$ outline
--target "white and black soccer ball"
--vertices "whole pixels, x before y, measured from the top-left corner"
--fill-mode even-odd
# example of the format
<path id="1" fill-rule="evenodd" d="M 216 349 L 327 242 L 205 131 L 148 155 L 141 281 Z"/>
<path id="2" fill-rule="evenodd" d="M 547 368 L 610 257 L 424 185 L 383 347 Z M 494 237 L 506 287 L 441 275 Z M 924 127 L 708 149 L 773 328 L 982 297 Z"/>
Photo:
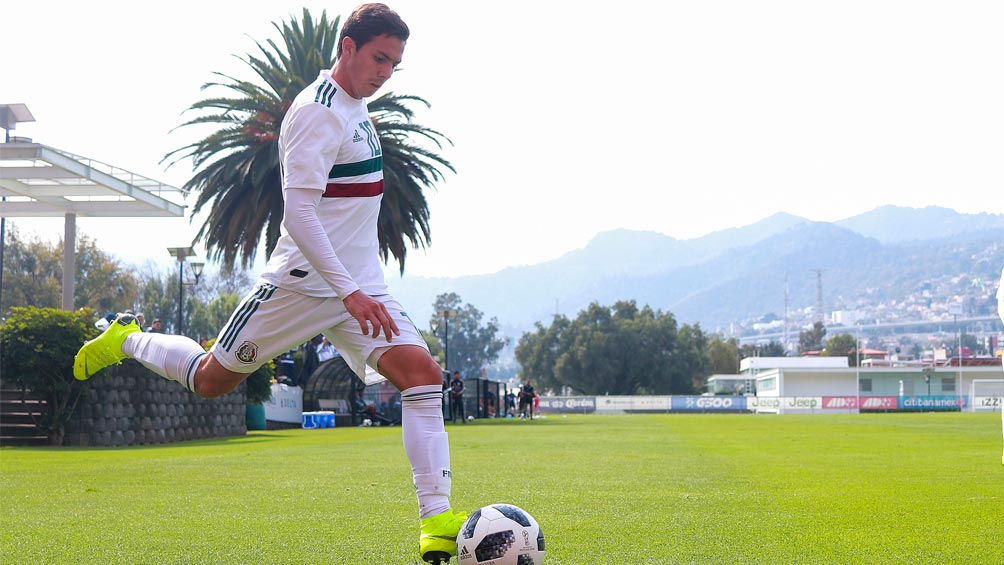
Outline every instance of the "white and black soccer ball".
<path id="1" fill-rule="evenodd" d="M 539 525 L 531 515 L 520 508 L 506 504 L 493 504 L 479 509 L 470 515 L 462 526 L 458 535 L 457 559 L 459 565 L 542 565 L 545 553 L 544 535 Z"/>

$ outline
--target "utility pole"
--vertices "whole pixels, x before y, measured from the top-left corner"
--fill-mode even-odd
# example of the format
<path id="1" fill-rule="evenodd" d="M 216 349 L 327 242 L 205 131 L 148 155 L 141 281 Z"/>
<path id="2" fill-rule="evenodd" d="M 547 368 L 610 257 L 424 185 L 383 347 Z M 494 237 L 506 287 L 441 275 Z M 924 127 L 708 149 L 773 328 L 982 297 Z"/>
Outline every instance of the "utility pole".
<path id="1" fill-rule="evenodd" d="M 784 315 L 783 338 L 783 343 L 786 355 L 789 347 L 788 322 L 789 312 L 788 314 L 789 295 L 788 272 L 785 272 L 784 285 Z"/>

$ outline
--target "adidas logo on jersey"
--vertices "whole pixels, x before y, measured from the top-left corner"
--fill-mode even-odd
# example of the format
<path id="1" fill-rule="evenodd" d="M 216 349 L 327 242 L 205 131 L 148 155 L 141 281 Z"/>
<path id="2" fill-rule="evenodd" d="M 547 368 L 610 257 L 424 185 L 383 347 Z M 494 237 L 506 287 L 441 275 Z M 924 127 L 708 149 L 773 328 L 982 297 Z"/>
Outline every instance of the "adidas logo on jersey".
<path id="1" fill-rule="evenodd" d="M 358 132 L 358 130 L 354 130 L 353 140 L 353 144 L 358 142 L 363 141 L 363 139 Z"/>

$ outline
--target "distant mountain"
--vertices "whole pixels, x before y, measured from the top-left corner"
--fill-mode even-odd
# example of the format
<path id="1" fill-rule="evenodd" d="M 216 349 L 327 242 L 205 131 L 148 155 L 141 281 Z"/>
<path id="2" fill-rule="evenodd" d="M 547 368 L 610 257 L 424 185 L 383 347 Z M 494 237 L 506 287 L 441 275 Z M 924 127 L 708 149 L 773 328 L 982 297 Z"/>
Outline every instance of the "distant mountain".
<path id="1" fill-rule="evenodd" d="M 1004 217 L 988 214 L 968 215 L 941 208 L 910 209 L 887 206 L 837 223 L 813 222 L 787 214 L 778 214 L 747 226 L 724 230 L 691 240 L 679 240 L 653 232 L 618 230 L 598 234 L 588 245 L 554 260 L 530 266 L 509 268 L 493 274 L 452 278 L 409 277 L 390 281 L 391 291 L 411 309 L 412 319 L 425 328 L 436 294 L 454 292 L 518 335 L 538 321 L 548 323 L 556 311 L 571 317 L 594 300 L 606 305 L 627 298 L 672 313 L 683 323 L 699 323 L 706 329 L 713 330 L 769 313 L 784 315 L 786 274 L 789 312 L 816 306 L 818 294 L 816 270 L 823 270 L 824 305 L 828 310 L 841 303 L 845 308 L 875 300 L 902 301 L 906 296 L 938 288 L 930 281 L 998 277 L 1004 256 Z"/>
<path id="2" fill-rule="evenodd" d="M 640 303 L 671 312 L 681 321 L 691 323 L 698 322 L 710 329 L 769 312 L 784 313 L 784 275 L 790 272 L 789 290 L 791 305 L 812 305 L 816 287 L 815 274 L 808 269 L 823 269 L 828 279 L 847 280 L 862 256 L 882 254 L 881 243 L 828 223 L 805 222 L 746 247 L 734 247 L 702 263 L 686 266 L 661 274 L 642 277 L 609 277 L 592 286 L 588 296 L 578 296 L 576 301 L 567 305 L 575 312 L 594 300 L 607 305 L 621 299 L 635 299 Z"/>
<path id="3" fill-rule="evenodd" d="M 807 220 L 786 214 L 777 214 L 750 225 L 725 230 L 690 240 L 680 240 L 654 232 L 619 229 L 598 234 L 584 248 L 572 251 L 556 259 L 534 265 L 508 268 L 493 274 L 446 278 L 411 277 L 388 280 L 391 290 L 398 299 L 412 310 L 412 316 L 422 327 L 432 313 L 431 307 L 436 295 L 446 292 L 457 292 L 464 301 L 472 304 L 490 316 L 497 316 L 501 322 L 524 328 L 530 327 L 534 321 L 547 320 L 557 311 L 569 315 L 608 292 L 611 277 L 628 280 L 668 273 L 679 268 L 703 263 L 725 251 L 740 246 L 751 245 L 784 231 Z"/>
<path id="4" fill-rule="evenodd" d="M 874 238 L 883 243 L 895 243 L 936 239 L 990 230 L 1004 229 L 1004 215 L 983 213 L 979 214 L 962 214 L 947 208 L 933 206 L 919 209 L 893 206 L 889 205 L 835 223 L 865 236 Z"/>
<path id="5" fill-rule="evenodd" d="M 809 223 L 807 219 L 781 212 L 753 224 L 742 227 L 727 229 L 711 233 L 703 237 L 687 241 L 688 245 L 702 252 L 706 258 L 735 247 L 751 245 L 774 236 L 800 224 Z"/>

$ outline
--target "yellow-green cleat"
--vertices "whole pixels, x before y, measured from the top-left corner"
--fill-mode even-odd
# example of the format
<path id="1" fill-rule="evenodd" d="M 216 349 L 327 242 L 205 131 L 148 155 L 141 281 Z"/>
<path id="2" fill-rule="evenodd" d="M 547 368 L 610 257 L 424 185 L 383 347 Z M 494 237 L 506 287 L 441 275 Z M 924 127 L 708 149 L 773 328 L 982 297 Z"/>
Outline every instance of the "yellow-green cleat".
<path id="1" fill-rule="evenodd" d="M 84 344 L 75 356 L 73 368 L 74 377 L 78 380 L 86 380 L 102 369 L 113 364 L 118 364 L 127 357 L 122 351 L 122 345 L 128 335 L 142 330 L 132 314 L 119 314 L 116 318 L 102 334 Z"/>
<path id="2" fill-rule="evenodd" d="M 467 514 L 463 512 L 455 512 L 448 510 L 421 520 L 420 551 L 423 561 L 436 565 L 446 565 L 457 552 L 457 544 L 456 539 L 462 525 L 467 518 Z"/>

